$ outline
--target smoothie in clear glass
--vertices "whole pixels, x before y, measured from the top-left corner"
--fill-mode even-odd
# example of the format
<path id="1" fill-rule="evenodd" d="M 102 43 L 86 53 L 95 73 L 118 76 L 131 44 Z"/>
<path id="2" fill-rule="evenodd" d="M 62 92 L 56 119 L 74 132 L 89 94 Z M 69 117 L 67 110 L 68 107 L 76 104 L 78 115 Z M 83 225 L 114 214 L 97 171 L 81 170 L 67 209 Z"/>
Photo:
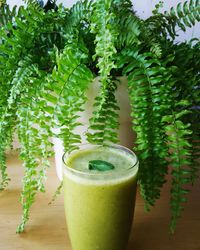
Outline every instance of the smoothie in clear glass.
<path id="1" fill-rule="evenodd" d="M 84 145 L 77 150 L 69 154 L 65 154 L 63 158 L 64 162 L 63 174 L 64 190 L 64 198 L 66 218 L 71 245 L 73 250 L 125 250 L 127 245 L 131 228 L 134 211 L 136 191 L 137 182 L 136 180 L 138 168 L 138 161 L 136 156 L 133 152 L 126 148 L 121 146 L 106 146 Z M 107 166 L 101 166 L 101 162 L 108 164 L 107 168 L 103 168 Z M 100 166 L 92 165 L 89 163 L 100 163 Z"/>

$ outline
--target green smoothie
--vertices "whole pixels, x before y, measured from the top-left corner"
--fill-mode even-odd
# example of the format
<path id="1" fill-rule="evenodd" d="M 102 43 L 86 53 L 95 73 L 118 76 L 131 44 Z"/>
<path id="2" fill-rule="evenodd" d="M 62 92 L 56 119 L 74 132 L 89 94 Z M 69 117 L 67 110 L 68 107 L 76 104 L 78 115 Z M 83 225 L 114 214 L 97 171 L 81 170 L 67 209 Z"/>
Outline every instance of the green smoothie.
<path id="1" fill-rule="evenodd" d="M 63 179 L 64 183 L 64 189 L 65 211 L 69 234 L 73 250 L 125 250 L 126 248 L 131 228 L 134 210 L 136 187 L 136 178 L 138 167 L 137 159 L 134 153 L 123 147 L 118 146 L 114 147 L 89 146 L 70 154 L 69 156 L 65 156 L 64 162 L 65 162 Z M 114 169 L 103 171 L 93 169 L 89 169 L 89 162 L 94 160 L 105 161 L 113 165 Z"/>

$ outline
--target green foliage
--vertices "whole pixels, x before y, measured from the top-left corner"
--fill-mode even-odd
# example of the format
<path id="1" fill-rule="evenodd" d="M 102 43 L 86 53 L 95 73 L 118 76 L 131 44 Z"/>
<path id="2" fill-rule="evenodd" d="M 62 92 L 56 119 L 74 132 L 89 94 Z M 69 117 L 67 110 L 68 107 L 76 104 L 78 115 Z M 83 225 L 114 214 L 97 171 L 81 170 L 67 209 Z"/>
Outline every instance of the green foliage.
<path id="1" fill-rule="evenodd" d="M 55 68 L 52 74 L 52 78 L 50 81 L 49 90 L 45 95 L 46 100 L 51 102 L 53 104 L 52 109 L 52 117 L 54 122 L 50 125 L 53 127 L 58 127 L 60 131 L 58 136 L 63 140 L 65 152 L 70 152 L 76 148 L 77 148 L 77 144 L 81 144 L 81 139 L 80 135 L 75 133 L 74 130 L 77 126 L 83 125 L 76 120 L 81 116 L 76 113 L 83 111 L 82 106 L 86 101 L 87 99 L 85 95 L 85 92 L 91 82 L 93 78 L 91 71 L 83 64 L 87 59 L 87 55 L 80 49 L 78 47 L 75 42 L 72 44 L 68 44 L 60 55 L 57 56 L 57 68 Z"/>
<path id="2" fill-rule="evenodd" d="M 112 68 L 113 69 L 116 67 L 113 59 L 117 51 L 115 45 L 118 34 L 115 21 L 116 17 L 114 13 L 111 10 L 113 0 L 106 1 L 102 0 L 98 0 L 95 5 L 91 17 L 91 32 L 95 34 L 95 39 L 94 43 L 96 44 L 95 51 L 95 55 L 93 55 L 93 60 L 97 59 L 97 67 L 99 70 L 99 80 L 101 84 L 100 88 L 100 92 L 94 103 L 95 110 L 93 113 L 94 117 L 90 121 L 90 127 L 93 131 L 97 130 L 97 132 L 92 133 L 88 133 L 88 141 L 92 142 L 96 141 L 96 143 L 106 143 L 107 141 L 116 142 L 117 140 L 117 134 L 116 129 L 118 126 L 118 122 L 116 121 L 117 115 L 116 109 L 118 109 L 114 94 L 115 89 L 115 85 L 110 76 Z"/>
<path id="3" fill-rule="evenodd" d="M 32 70 L 34 70 L 34 66 L 28 66 L 29 61 L 30 61 L 28 57 L 25 62 L 20 62 L 20 66 L 16 72 L 10 85 L 11 85 L 10 91 L 9 94 L 7 101 L 6 106 L 4 104 L 2 100 L 1 110 L 0 129 L 1 151 L 0 153 L 2 161 L 0 167 L 1 171 L 2 179 L 1 189 L 5 188 L 5 187 L 8 182 L 8 177 L 6 172 L 5 157 L 5 151 L 7 147 L 11 145 L 12 141 L 12 134 L 14 130 L 14 126 L 16 125 L 16 119 L 17 105 L 19 104 L 19 100 L 20 94 L 24 92 L 26 90 L 27 86 L 26 84 L 29 79 L 30 75 L 32 74 Z"/>
<path id="4" fill-rule="evenodd" d="M 54 194 L 51 200 L 48 204 L 49 205 L 50 205 L 55 201 L 59 194 L 60 196 L 62 189 L 63 185 L 63 181 L 61 181 L 61 182 Z"/>
<path id="5" fill-rule="evenodd" d="M 44 87 L 44 75 L 37 71 L 33 74 L 34 72 L 32 71 L 28 78 L 24 79 L 24 84 L 26 84 L 26 90 L 20 96 L 20 100 L 18 104 L 16 113 L 17 117 L 17 131 L 20 144 L 20 157 L 23 162 L 23 166 L 25 169 L 25 174 L 23 180 L 23 188 L 21 196 L 21 200 L 23 207 L 23 212 L 22 221 L 18 228 L 17 227 L 17 232 L 23 232 L 25 224 L 29 218 L 29 211 L 32 204 L 35 198 L 37 191 L 44 192 L 44 182 L 46 178 L 46 170 L 49 166 L 49 158 L 52 154 L 51 147 L 53 146 L 49 140 L 50 135 L 51 135 L 49 127 L 49 120 L 45 116 L 43 110 L 37 107 L 42 105 L 41 93 Z"/>
<path id="6" fill-rule="evenodd" d="M 191 182 L 194 183 L 198 178 L 199 167 L 199 163 L 200 155 L 199 150 L 200 128 L 199 129 L 200 112 L 199 108 L 200 104 L 200 91 L 199 87 L 200 81 L 199 75 L 200 61 L 200 45 L 199 40 L 194 39 L 189 42 L 185 42 L 179 45 L 175 44 L 169 46 L 168 51 L 170 50 L 175 51 L 175 55 L 174 64 L 180 69 L 175 71 L 174 72 L 174 76 L 176 80 L 176 85 L 175 98 L 180 101 L 183 99 L 188 101 L 187 108 L 190 112 L 184 115 L 183 119 L 184 123 L 191 123 L 190 129 L 193 133 L 187 136 L 188 140 L 191 145 L 191 162 L 192 160 L 191 167 Z"/>
<path id="7" fill-rule="evenodd" d="M 67 19 L 68 23 L 67 27 L 66 28 L 66 35 L 73 34 L 75 29 L 77 33 L 78 31 L 79 33 L 80 29 L 86 20 L 91 16 L 90 12 L 92 11 L 92 1 L 84 0 L 86 1 L 77 1 L 72 7 L 69 12 L 69 15 Z"/>
<path id="8" fill-rule="evenodd" d="M 168 145 L 170 154 L 170 158 L 169 160 L 172 167 L 172 171 L 171 198 L 171 222 L 170 229 L 173 234 L 176 227 L 177 220 L 180 216 L 183 209 L 184 208 L 182 203 L 186 202 L 187 198 L 184 196 L 190 191 L 184 187 L 185 185 L 191 182 L 190 177 L 191 172 L 190 167 L 192 163 L 190 159 L 191 154 L 190 150 L 192 145 L 187 141 L 187 136 L 193 133 L 189 130 L 190 124 L 185 124 L 179 119 L 190 111 L 186 110 L 182 110 L 178 112 L 174 113 L 172 110 L 172 114 L 164 116 L 162 120 L 164 122 L 167 135 L 168 135 Z M 176 106 L 180 105 L 180 103 L 177 103 Z"/>
<path id="9" fill-rule="evenodd" d="M 135 50 L 126 50 L 122 51 L 122 55 L 119 59 L 120 64 L 125 64 L 123 72 L 128 76 L 130 100 L 131 100 L 133 123 L 133 127 L 137 134 L 137 149 L 139 152 L 140 168 L 139 173 L 139 177 L 142 196 L 143 196 L 146 202 L 146 209 L 148 210 L 149 206 L 153 206 L 155 202 L 160 196 L 160 189 L 164 183 L 168 164 L 166 158 L 168 155 L 168 149 L 166 143 L 166 135 L 163 127 L 161 123 L 161 119 L 166 113 L 170 106 L 168 98 L 169 92 L 169 86 L 164 83 L 170 80 L 170 76 L 166 70 L 158 60 L 154 56 L 152 53 L 141 53 L 136 47 Z"/>
<path id="10" fill-rule="evenodd" d="M 180 28 L 185 32 L 188 26 L 190 28 L 200 21 L 200 7 L 199 0 L 189 0 L 191 1 L 186 1 L 183 3 L 180 2 L 177 6 L 178 7 L 172 7 L 169 12 L 165 11 L 164 13 L 161 12 L 162 2 L 156 8 L 153 12 L 153 15 L 146 19 L 145 22 L 148 28 L 147 28 L 145 36 L 147 38 L 153 39 L 153 41 L 162 39 L 169 39 L 170 36 L 173 40 L 178 36 L 177 32 L 177 28 Z M 155 34 L 152 36 L 153 32 Z M 159 35 L 162 34 L 162 36 Z"/>
<path id="11" fill-rule="evenodd" d="M 10 19 L 0 30 L 1 35 L 0 54 L 0 92 L 2 96 L 0 103 L 0 112 L 1 116 L 0 123 L 0 139 L 1 143 L 0 154 L 1 161 L 0 166 L 2 179 L 1 184 L 1 189 L 4 189 L 7 184 L 9 179 L 6 172 L 5 158 L 5 150 L 12 144 L 12 135 L 16 130 L 21 145 L 20 150 L 20 158 L 24 161 L 25 175 L 23 181 L 23 187 L 21 199 L 23 210 L 22 221 L 16 232 L 23 232 L 25 224 L 29 217 L 29 211 L 38 190 L 44 192 L 44 182 L 46 178 L 46 169 L 49 165 L 48 159 L 52 152 L 51 150 L 52 146 L 49 139 L 52 134 L 50 130 L 51 124 L 44 110 L 46 101 L 43 98 L 43 92 L 46 91 L 45 84 L 48 72 L 52 70 L 56 62 L 55 58 L 56 46 L 59 48 L 64 46 L 64 38 L 63 34 L 65 26 L 65 19 L 66 13 L 61 6 L 57 13 L 49 11 L 46 15 L 37 3 L 32 2 L 25 8 L 21 6 L 16 13 L 16 7 L 10 12 L 12 16 L 12 23 Z"/>
<path id="12" fill-rule="evenodd" d="M 119 109 L 116 100 L 115 96 L 115 92 L 117 87 L 115 82 L 110 82 L 110 83 L 106 90 L 105 91 L 105 100 L 102 106 L 102 103 L 101 105 L 102 99 L 98 96 L 96 97 L 94 106 L 95 108 L 101 106 L 101 110 L 99 111 L 94 110 L 93 115 L 94 115 L 90 120 L 90 124 L 89 131 L 87 134 L 87 138 L 88 142 L 101 145 L 102 144 L 106 144 L 111 142 L 113 143 L 117 143 L 118 141 L 117 130 L 119 125 L 118 118 L 118 112 L 117 112 Z"/>
<path id="13" fill-rule="evenodd" d="M 8 24 L 8 23 L 13 21 L 13 18 L 16 14 L 16 5 L 12 10 L 8 7 L 10 6 L 8 5 L 3 1 L 1 2 L 0 0 L 0 27 L 5 26 Z"/>
<path id="14" fill-rule="evenodd" d="M 200 9 L 199 0 L 192 0 L 180 3 L 168 12 L 161 13 L 162 1 L 158 4 L 150 17 L 145 20 L 140 19 L 133 10 L 130 0 L 113 0 L 79 1 L 68 10 L 62 6 L 50 5 L 43 9 L 37 1 L 27 0 L 27 7 L 23 7 L 10 9 L 6 2 L 0 4 L 0 151 L 1 191 L 7 186 L 9 179 L 6 170 L 6 150 L 12 146 L 13 133 L 17 133 L 20 143 L 20 155 L 25 171 L 21 200 L 23 208 L 22 220 L 16 232 L 22 232 L 29 217 L 30 208 L 36 197 L 38 191 L 45 192 L 46 171 L 49 166 L 49 158 L 52 154 L 51 136 L 56 136 L 62 140 L 66 152 L 70 152 L 79 146 L 83 137 L 76 132 L 83 125 L 78 121 L 84 110 L 84 105 L 87 100 L 86 92 L 94 77 L 98 76 L 99 82 L 99 92 L 95 99 L 93 114 L 87 134 L 87 140 L 91 143 L 106 144 L 118 142 L 117 132 L 119 124 L 118 118 L 119 110 L 115 95 L 118 86 L 117 77 L 121 75 L 127 76 L 133 126 L 133 130 L 137 132 L 136 149 L 140 160 L 139 181 L 142 195 L 145 200 L 147 211 L 151 208 L 160 196 L 161 189 L 166 180 L 166 175 L 171 173 L 171 233 L 175 230 L 176 224 L 187 199 L 186 195 L 190 191 L 185 187 L 190 183 L 194 183 L 198 177 L 200 153 L 199 149 L 200 133 L 200 80 L 199 76 L 200 62 L 200 44 L 198 38 L 187 42 L 178 43 L 173 40 L 178 36 L 177 29 L 185 30 L 200 21 Z M 61 192 L 62 182 L 57 190 L 53 199 Z"/>
<path id="15" fill-rule="evenodd" d="M 134 44 L 138 44 L 140 43 L 139 36 L 141 32 L 142 20 L 141 20 L 137 17 L 135 12 L 133 12 L 133 9 L 131 1 L 127 0 L 128 1 L 115 1 L 115 5 L 113 7 L 113 11 L 118 18 L 116 19 L 115 24 L 116 26 L 116 22 L 119 28 L 119 32 L 116 43 L 116 46 L 120 48 L 123 47 L 130 46 Z"/>
<path id="16" fill-rule="evenodd" d="M 199 0 L 189 0 L 191 1 L 186 1 L 182 3 L 180 2 L 175 9 L 173 6 L 170 10 L 169 16 L 173 18 L 176 22 L 179 27 L 184 31 L 186 31 L 186 27 L 190 27 L 194 26 L 197 21 L 200 21 L 200 4 Z"/>

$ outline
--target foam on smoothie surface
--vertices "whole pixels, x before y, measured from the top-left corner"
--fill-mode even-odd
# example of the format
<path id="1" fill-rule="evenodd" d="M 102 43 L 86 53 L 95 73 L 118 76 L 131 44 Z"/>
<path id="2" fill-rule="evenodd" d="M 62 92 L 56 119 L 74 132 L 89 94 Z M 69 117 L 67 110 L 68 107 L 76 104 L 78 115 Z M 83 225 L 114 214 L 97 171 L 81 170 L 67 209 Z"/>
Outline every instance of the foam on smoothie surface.
<path id="1" fill-rule="evenodd" d="M 88 166 L 90 161 L 98 160 L 105 161 L 114 165 L 114 169 L 106 171 L 107 172 L 113 172 L 113 171 L 117 172 L 121 171 L 126 170 L 134 166 L 136 162 L 136 157 L 135 159 L 134 155 L 130 155 L 130 153 L 125 153 L 127 152 L 118 149 L 105 147 L 99 147 L 95 149 L 90 149 L 80 150 L 76 152 L 69 157 L 66 162 L 66 165 L 69 167 L 82 172 L 90 173 L 102 174 L 102 172 L 97 170 L 90 170 Z"/>

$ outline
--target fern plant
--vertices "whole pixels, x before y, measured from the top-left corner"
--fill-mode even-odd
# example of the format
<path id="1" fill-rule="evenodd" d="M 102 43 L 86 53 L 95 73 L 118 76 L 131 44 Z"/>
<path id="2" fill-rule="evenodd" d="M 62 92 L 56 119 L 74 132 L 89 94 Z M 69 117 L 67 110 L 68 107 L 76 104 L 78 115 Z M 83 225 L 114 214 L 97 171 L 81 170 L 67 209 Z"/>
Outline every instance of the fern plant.
<path id="1" fill-rule="evenodd" d="M 200 43 L 198 38 L 179 43 L 175 41 L 179 29 L 185 31 L 200 21 L 200 5 L 199 0 L 192 0 L 179 4 L 168 12 L 162 12 L 162 1 L 158 4 L 150 17 L 145 20 L 139 18 L 133 10 L 131 1 L 112 0 L 78 1 L 69 9 L 50 1 L 44 6 L 38 1 L 26 1 L 27 6 L 11 9 L 3 0 L 0 5 L 0 152 L 1 190 L 5 189 L 9 181 L 6 169 L 6 149 L 12 146 L 13 135 L 17 133 L 20 144 L 20 157 L 23 161 L 25 172 L 21 197 L 23 212 L 22 220 L 16 232 L 22 232 L 29 217 L 29 211 L 38 191 L 45 192 L 45 184 L 46 172 L 49 166 L 49 157 L 53 155 L 51 137 L 56 136 L 62 140 L 65 151 L 69 152 L 78 147 L 82 139 L 76 132 L 81 125 L 79 118 L 87 98 L 86 91 L 93 79 L 98 76 L 100 84 L 100 91 L 95 100 L 92 117 L 88 128 L 87 137 L 88 142 L 102 144 L 114 143 L 118 142 L 117 130 L 119 125 L 118 112 L 119 107 L 115 97 L 115 93 L 118 87 L 117 76 L 127 76 L 132 118 L 132 128 L 137 134 L 135 150 L 140 160 L 139 179 L 141 193 L 145 201 L 145 208 L 149 211 L 159 197 L 167 175 L 171 174 L 171 222 L 170 229 L 173 233 L 187 199 L 188 183 L 194 184 L 198 178 L 200 153 L 199 149 L 200 135 L 200 79 L 199 75 L 200 63 Z M 61 184 L 56 193 L 61 192 Z"/>

